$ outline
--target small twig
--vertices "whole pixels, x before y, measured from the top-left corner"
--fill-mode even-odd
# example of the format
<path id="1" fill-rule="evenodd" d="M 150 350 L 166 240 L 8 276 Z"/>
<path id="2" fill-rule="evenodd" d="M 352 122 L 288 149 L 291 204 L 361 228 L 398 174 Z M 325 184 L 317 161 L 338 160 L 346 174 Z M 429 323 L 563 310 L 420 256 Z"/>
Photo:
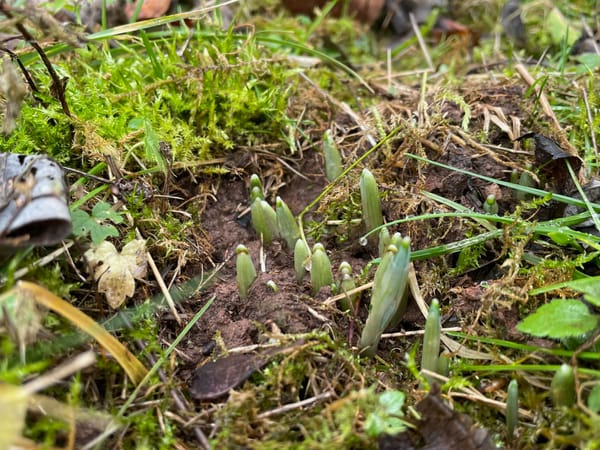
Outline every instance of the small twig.
<path id="1" fill-rule="evenodd" d="M 257 416 L 258 419 L 264 419 L 276 415 L 281 414 L 313 404 L 333 397 L 333 392 L 326 392 L 315 396 L 298 402 L 287 404 L 282 406 L 266 412 L 262 413 Z"/>
<path id="2" fill-rule="evenodd" d="M 163 278 L 160 273 L 150 253 L 151 252 L 146 252 L 148 263 L 152 271 L 164 297 L 168 305 L 178 324 L 181 326 L 183 322 L 176 309 L 175 304 L 171 295 L 165 283 Z"/>
<path id="3" fill-rule="evenodd" d="M 593 149 L 595 157 L 596 163 L 598 162 L 598 152 L 595 127 L 588 98 L 587 92 L 585 88 L 581 88 L 582 95 L 584 102 L 586 113 L 587 118 L 590 129 L 590 135 Z"/>
<path id="4" fill-rule="evenodd" d="M 50 89 L 54 96 L 58 99 L 65 114 L 69 117 L 72 117 L 65 96 L 65 88 L 66 84 L 64 79 L 59 78 L 59 77 L 44 51 L 27 29 L 22 24 L 17 22 L 15 26 L 25 39 L 36 51 L 39 55 L 47 69 L 52 80 L 52 84 Z M 0 3 L 0 9 L 9 19 L 14 17 L 10 10 L 9 6 L 2 0 Z"/>
<path id="5" fill-rule="evenodd" d="M 32 92 L 38 93 L 39 91 L 33 79 L 25 67 L 16 53 L 7 48 L 2 47 L 1 50 L 9 54 L 12 60 L 16 62 L 23 74 Z"/>
<path id="6" fill-rule="evenodd" d="M 28 394 L 32 394 L 40 391 L 55 384 L 61 380 L 89 366 L 95 362 L 96 358 L 94 352 L 90 350 L 79 355 L 44 374 L 36 378 L 22 386 L 23 390 Z"/>
<path id="7" fill-rule="evenodd" d="M 410 336 L 414 336 L 423 335 L 425 332 L 425 330 L 413 330 L 411 331 L 398 332 L 390 333 L 383 333 L 381 336 L 382 339 L 389 338 L 405 337 Z M 463 331 L 461 327 L 449 327 L 447 328 L 441 328 L 441 332 Z"/>
<path id="8" fill-rule="evenodd" d="M 426 45 L 416 20 L 412 12 L 409 15 L 410 22 L 422 52 L 424 56 L 430 70 L 434 70 L 434 66 Z"/>

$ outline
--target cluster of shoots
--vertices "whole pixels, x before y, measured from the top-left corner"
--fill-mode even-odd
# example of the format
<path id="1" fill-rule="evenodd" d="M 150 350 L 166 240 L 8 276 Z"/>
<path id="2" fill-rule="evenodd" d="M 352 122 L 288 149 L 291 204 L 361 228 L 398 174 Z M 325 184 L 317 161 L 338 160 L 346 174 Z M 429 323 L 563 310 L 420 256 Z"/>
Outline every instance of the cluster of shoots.
<path id="1" fill-rule="evenodd" d="M 275 209 L 266 201 L 261 181 L 257 175 L 253 174 L 250 179 L 250 189 L 251 217 L 252 225 L 256 233 L 260 236 L 262 241 L 265 245 L 269 245 L 274 239 L 282 238 L 285 242 L 291 250 L 300 235 L 300 231 L 295 218 L 288 206 L 280 197 L 276 197 L 276 204 Z"/>
<path id="2" fill-rule="evenodd" d="M 253 173 L 250 179 L 251 224 L 264 245 L 269 245 L 274 239 L 281 239 L 294 254 L 294 265 L 297 281 L 301 282 L 309 270 L 313 294 L 317 293 L 324 287 L 334 285 L 334 279 L 330 261 L 324 246 L 319 243 L 315 244 L 311 252 L 305 240 L 300 238 L 300 229 L 297 221 L 287 204 L 280 197 L 276 197 L 275 209 L 266 201 L 262 184 L 259 177 Z M 246 298 L 249 289 L 256 277 L 256 270 L 246 247 L 240 245 L 236 251 L 237 257 L 236 263 L 238 287 L 241 298 Z"/>

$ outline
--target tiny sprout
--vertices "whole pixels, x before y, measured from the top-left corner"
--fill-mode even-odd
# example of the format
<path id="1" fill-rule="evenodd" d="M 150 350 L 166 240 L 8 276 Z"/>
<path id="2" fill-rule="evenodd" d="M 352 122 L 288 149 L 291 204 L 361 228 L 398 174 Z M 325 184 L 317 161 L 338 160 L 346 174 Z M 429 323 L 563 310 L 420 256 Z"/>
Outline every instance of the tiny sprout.
<path id="1" fill-rule="evenodd" d="M 524 187 L 535 187 L 536 185 L 535 181 L 529 172 L 523 171 L 520 176 L 518 184 Z M 520 190 L 515 193 L 516 200 L 522 201 L 528 198 L 530 195 L 525 192 Z M 528 165 L 526 169 L 531 170 L 531 165 Z"/>
<path id="2" fill-rule="evenodd" d="M 253 204 L 256 199 L 260 199 L 263 200 L 264 196 L 262 190 L 258 187 L 255 186 L 251 188 L 250 197 L 250 204 Z"/>
<path id="3" fill-rule="evenodd" d="M 257 276 L 254 264 L 246 246 L 239 244 L 236 249 L 236 276 L 240 298 L 244 299 L 248 296 L 248 291 Z"/>
<path id="4" fill-rule="evenodd" d="M 440 347 L 441 321 L 439 303 L 438 299 L 433 299 L 431 303 L 428 316 L 426 322 L 423 343 L 423 347 L 421 364 L 421 368 L 433 372 L 437 372 Z M 429 376 L 424 376 L 430 384 L 435 380 Z"/>
<path id="5" fill-rule="evenodd" d="M 277 293 L 279 292 L 279 288 L 276 283 L 272 280 L 268 280 L 266 284 L 266 285 L 272 292 Z"/>
<path id="6" fill-rule="evenodd" d="M 365 168 L 362 172 L 360 178 L 360 189 L 363 218 L 367 232 L 368 232 L 383 224 L 383 218 L 379 193 L 376 180 L 370 171 Z"/>
<path id="7" fill-rule="evenodd" d="M 348 311 L 352 312 L 355 311 L 355 306 L 359 296 L 359 293 L 347 294 L 347 292 L 352 291 L 356 287 L 352 273 L 352 268 L 347 261 L 343 261 L 339 267 L 339 275 L 340 279 L 339 284 L 339 291 L 346 296 L 339 301 L 339 306 L 342 311 Z"/>
<path id="8" fill-rule="evenodd" d="M 576 402 L 575 379 L 574 371 L 573 367 L 565 363 L 560 366 L 553 378 L 551 384 L 551 394 L 555 405 L 559 406 L 570 407 Z"/>
<path id="9" fill-rule="evenodd" d="M 323 137 L 323 150 L 325 162 L 325 170 L 327 179 L 331 182 L 335 180 L 342 172 L 342 163 L 341 156 L 333 138 L 330 130 L 327 130 Z"/>
<path id="10" fill-rule="evenodd" d="M 518 396 L 519 394 L 518 383 L 516 379 L 512 379 L 509 383 L 507 391 L 506 410 L 506 416 L 507 434 L 509 441 L 513 438 L 515 429 L 517 425 L 518 419 Z"/>
<path id="11" fill-rule="evenodd" d="M 314 245 L 312 253 L 311 270 L 311 282 L 313 295 L 317 294 L 323 287 L 332 285 L 334 281 L 333 279 L 333 275 L 330 261 L 322 244 L 318 243 Z"/>
<path id="12" fill-rule="evenodd" d="M 256 197 L 254 198 L 251 196 L 255 194 L 260 198 L 265 199 L 264 191 L 261 180 L 257 174 L 252 174 L 250 178 L 250 186 L 251 198 L 251 202 L 253 202 Z"/>
<path id="13" fill-rule="evenodd" d="M 296 219 L 287 205 L 280 197 L 276 197 L 276 212 L 277 224 L 280 235 L 286 242 L 289 249 L 293 249 L 296 242 L 300 235 L 300 231 Z"/>
<path id="14" fill-rule="evenodd" d="M 310 266 L 310 250 L 305 242 L 301 239 L 297 239 L 294 248 L 294 266 L 296 275 L 296 279 L 299 284 L 306 274 L 306 270 L 307 266 Z"/>
<path id="15" fill-rule="evenodd" d="M 497 214 L 499 209 L 498 204 L 496 200 L 496 198 L 494 194 L 489 194 L 491 195 L 488 195 L 483 204 L 483 208 L 486 213 L 491 214 Z"/>
<path id="16" fill-rule="evenodd" d="M 379 253 L 379 257 L 383 256 L 388 246 L 391 242 L 391 237 L 389 231 L 387 227 L 383 227 L 385 228 L 381 228 L 379 233 L 378 240 Z"/>
<path id="17" fill-rule="evenodd" d="M 253 227 L 256 233 L 260 236 L 262 235 L 263 242 L 267 245 L 271 243 L 273 239 L 278 236 L 277 217 L 275 212 L 271 206 L 266 201 L 259 198 L 256 198 L 252 204 L 251 209 L 251 218 Z"/>

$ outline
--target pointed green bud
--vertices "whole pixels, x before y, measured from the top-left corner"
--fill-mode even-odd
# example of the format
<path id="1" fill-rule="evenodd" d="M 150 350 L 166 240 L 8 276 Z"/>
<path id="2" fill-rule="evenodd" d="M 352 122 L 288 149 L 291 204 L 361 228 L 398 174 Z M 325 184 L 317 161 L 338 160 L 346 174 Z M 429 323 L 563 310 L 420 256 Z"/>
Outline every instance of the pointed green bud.
<path id="1" fill-rule="evenodd" d="M 445 352 L 440 355 L 438 359 L 437 370 L 436 372 L 445 377 L 448 377 L 450 372 L 450 366 L 451 358 L 450 354 L 449 354 Z"/>
<path id="2" fill-rule="evenodd" d="M 310 250 L 306 243 L 302 239 L 298 239 L 295 244 L 294 251 L 294 266 L 296 275 L 296 279 L 299 284 L 304 277 L 306 273 L 307 267 L 310 267 L 310 256 Z"/>
<path id="3" fill-rule="evenodd" d="M 279 288 L 276 283 L 272 280 L 268 280 L 266 284 L 266 285 L 273 293 L 277 293 L 279 292 Z"/>
<path id="4" fill-rule="evenodd" d="M 343 261 L 340 265 L 338 271 L 340 279 L 339 284 L 339 289 L 340 293 L 345 294 L 344 298 L 340 300 L 338 305 L 341 310 L 353 312 L 355 311 L 355 307 L 359 297 L 359 293 L 347 294 L 349 292 L 355 289 L 356 287 L 354 279 L 352 275 L 352 267 L 347 261 Z"/>
<path id="5" fill-rule="evenodd" d="M 360 188 L 363 219 L 365 226 L 367 232 L 383 224 L 383 219 L 380 198 L 376 180 L 370 171 L 365 168 L 362 172 L 360 178 Z"/>
<path id="6" fill-rule="evenodd" d="M 491 194 L 489 195 L 488 195 L 483 204 L 483 208 L 486 213 L 491 214 L 498 214 L 499 207 L 498 206 L 495 195 Z"/>
<path id="7" fill-rule="evenodd" d="M 253 193 L 256 193 L 257 196 L 262 199 L 265 199 L 264 191 L 261 180 L 260 179 L 258 175 L 254 174 L 252 174 L 250 178 L 250 180 L 251 203 L 253 202 L 255 198 L 252 198 Z"/>
<path id="8" fill-rule="evenodd" d="M 276 215 L 278 228 L 280 235 L 286 242 L 289 249 L 293 249 L 296 242 L 300 235 L 300 231 L 296 219 L 287 205 L 280 197 L 276 197 Z"/>
<path id="9" fill-rule="evenodd" d="M 507 430 L 508 444 L 513 439 L 515 430 L 518 422 L 518 398 L 519 394 L 518 383 L 516 379 L 512 379 L 509 384 L 507 389 L 506 412 L 506 420 Z"/>
<path id="10" fill-rule="evenodd" d="M 332 285 L 334 281 L 333 279 L 333 275 L 330 261 L 323 245 L 319 243 L 316 243 L 313 248 L 311 260 L 311 283 L 313 295 L 317 294 L 323 287 Z"/>
<path id="11" fill-rule="evenodd" d="M 525 187 L 535 187 L 536 183 L 533 177 L 527 171 L 523 171 L 520 176 L 518 184 Z M 525 192 L 521 191 L 516 191 L 515 196 L 517 200 L 522 201 L 527 199 L 531 196 Z M 529 165 L 525 169 L 531 170 L 533 166 Z"/>
<path id="12" fill-rule="evenodd" d="M 438 299 L 433 299 L 430 306 L 428 316 L 426 321 L 421 364 L 421 368 L 433 372 L 437 372 L 438 368 L 438 362 L 440 349 L 441 321 L 439 303 Z M 434 379 L 426 375 L 425 377 L 430 385 L 434 380 Z"/>
<path id="13" fill-rule="evenodd" d="M 360 349 L 368 356 L 373 356 L 376 351 L 381 335 L 396 315 L 397 310 L 403 307 L 403 300 L 407 285 L 410 262 L 410 241 L 409 237 L 401 238 L 397 232 L 392 238 L 392 243 L 388 247 L 375 274 L 373 285 L 370 309 L 359 343 Z"/>
<path id="14" fill-rule="evenodd" d="M 258 186 L 257 188 L 256 186 L 251 188 L 250 197 L 250 204 L 253 204 L 256 199 L 259 199 L 263 200 L 264 196 L 262 191 Z"/>
<path id="15" fill-rule="evenodd" d="M 278 237 L 277 217 L 275 212 L 271 206 L 266 201 L 259 198 L 256 198 L 252 204 L 251 209 L 251 218 L 253 227 L 256 233 L 260 236 L 262 235 L 263 244 L 267 245 L 270 244 L 274 238 Z"/>
<path id="16" fill-rule="evenodd" d="M 240 298 L 244 299 L 247 298 L 248 291 L 257 276 L 254 264 L 246 246 L 239 244 L 236 249 L 236 276 Z"/>
<path id="17" fill-rule="evenodd" d="M 560 366 L 553 378 L 551 384 L 551 394 L 555 405 L 562 407 L 570 407 L 576 402 L 575 379 L 574 371 L 573 367 L 565 363 Z"/>
<path id="18" fill-rule="evenodd" d="M 330 130 L 327 130 L 323 137 L 323 151 L 324 155 L 326 176 L 329 181 L 334 181 L 343 171 L 341 156 L 333 138 Z"/>
<path id="19" fill-rule="evenodd" d="M 387 227 L 385 227 L 380 230 L 378 238 L 379 255 L 380 259 L 384 255 L 385 251 L 391 242 L 391 237 L 389 231 Z"/>

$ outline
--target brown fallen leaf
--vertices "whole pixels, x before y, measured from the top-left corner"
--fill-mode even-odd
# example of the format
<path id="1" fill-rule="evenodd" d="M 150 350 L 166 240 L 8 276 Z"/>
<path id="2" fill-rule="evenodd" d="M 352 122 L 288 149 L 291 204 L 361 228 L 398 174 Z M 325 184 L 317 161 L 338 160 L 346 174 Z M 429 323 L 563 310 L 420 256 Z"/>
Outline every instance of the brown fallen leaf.
<path id="1" fill-rule="evenodd" d="M 422 449 L 451 450 L 457 449 L 466 450 L 496 450 L 497 448 L 493 443 L 487 430 L 476 427 L 470 417 L 449 408 L 440 396 L 439 386 L 434 384 L 428 396 L 420 402 L 416 407 L 422 417 L 417 428 L 426 444 Z"/>
<path id="2" fill-rule="evenodd" d="M 2 123 L 2 131 L 5 136 L 9 136 L 16 127 L 16 122 L 20 114 L 22 103 L 27 93 L 27 89 L 23 80 L 17 70 L 15 65 L 10 59 L 6 58 L 3 62 L 3 70 L 0 76 L 0 92 L 6 100 L 5 111 L 4 117 Z"/>
<path id="3" fill-rule="evenodd" d="M 143 2 L 142 6 L 138 15 L 137 20 L 146 20 L 161 17 L 169 10 L 171 2 L 170 0 L 138 0 Z M 125 5 L 125 13 L 127 18 L 131 19 L 137 7 L 137 2 L 135 3 L 129 3 Z"/>
<path id="4" fill-rule="evenodd" d="M 274 356 L 294 350 L 305 342 L 300 340 L 289 346 L 271 348 L 259 353 L 232 354 L 207 363 L 198 368 L 194 373 L 191 388 L 191 392 L 194 399 L 204 401 L 208 401 L 218 399 L 228 394 L 230 390 L 237 388 L 255 372 L 259 370 L 267 364 Z"/>
<path id="5" fill-rule="evenodd" d="M 373 24 L 382 14 L 385 0 L 349 0 L 347 7 L 348 14 L 354 17 L 359 21 L 369 25 Z M 282 0 L 283 5 L 291 12 L 297 14 L 313 15 L 316 8 L 322 9 L 328 2 L 328 0 Z M 334 16 L 339 17 L 346 8 L 345 2 L 338 2 L 331 12 Z"/>
<path id="6" fill-rule="evenodd" d="M 217 399 L 229 393 L 229 391 L 239 386 L 246 380 L 256 371 L 261 369 L 270 359 L 264 355 L 252 354 L 233 354 L 205 364 L 195 371 L 191 389 L 192 395 L 194 399 L 204 401 Z"/>

